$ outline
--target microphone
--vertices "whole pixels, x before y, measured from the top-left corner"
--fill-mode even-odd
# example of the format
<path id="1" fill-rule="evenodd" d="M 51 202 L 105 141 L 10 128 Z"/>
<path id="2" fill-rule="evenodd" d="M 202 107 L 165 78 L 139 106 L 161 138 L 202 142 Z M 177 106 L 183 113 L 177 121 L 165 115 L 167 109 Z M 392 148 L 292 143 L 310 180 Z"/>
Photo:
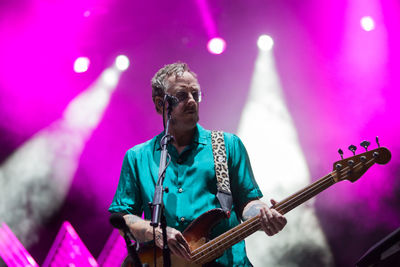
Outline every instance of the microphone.
<path id="1" fill-rule="evenodd" d="M 174 107 L 179 103 L 179 99 L 177 97 L 167 94 L 165 94 L 164 99 L 164 104 L 165 102 L 166 101 L 170 107 Z"/>
<path id="2" fill-rule="evenodd" d="M 115 228 L 122 230 L 124 233 L 124 237 L 128 251 L 128 252 L 130 256 L 133 261 L 134 267 L 141 267 L 146 265 L 142 265 L 141 261 L 137 253 L 138 245 L 138 243 L 134 237 L 126 223 L 124 218 L 123 217 L 120 213 L 114 213 L 110 215 L 109 220 L 111 225 Z M 131 240 L 135 240 L 136 244 L 136 248 L 135 250 L 134 245 L 131 241 Z"/>

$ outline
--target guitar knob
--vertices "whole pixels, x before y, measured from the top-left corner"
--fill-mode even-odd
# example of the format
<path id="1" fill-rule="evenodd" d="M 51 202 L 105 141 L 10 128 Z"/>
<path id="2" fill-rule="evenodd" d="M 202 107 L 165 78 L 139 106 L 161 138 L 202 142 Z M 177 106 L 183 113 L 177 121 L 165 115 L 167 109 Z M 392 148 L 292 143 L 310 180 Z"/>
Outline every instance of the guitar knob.
<path id="1" fill-rule="evenodd" d="M 340 153 L 341 159 L 343 159 L 343 154 L 344 154 L 342 149 L 339 149 L 338 151 L 339 155 Z"/>
<path id="2" fill-rule="evenodd" d="M 353 154 L 354 156 L 355 154 L 355 153 L 357 149 L 358 148 L 354 145 L 350 145 L 348 148 Z"/>
<path id="3" fill-rule="evenodd" d="M 360 145 L 360 146 L 364 147 L 366 151 L 368 151 L 368 147 L 370 144 L 370 142 L 365 140 L 361 142 Z"/>
<path id="4" fill-rule="evenodd" d="M 376 136 L 376 142 L 378 146 L 379 149 L 380 145 L 378 136 Z"/>

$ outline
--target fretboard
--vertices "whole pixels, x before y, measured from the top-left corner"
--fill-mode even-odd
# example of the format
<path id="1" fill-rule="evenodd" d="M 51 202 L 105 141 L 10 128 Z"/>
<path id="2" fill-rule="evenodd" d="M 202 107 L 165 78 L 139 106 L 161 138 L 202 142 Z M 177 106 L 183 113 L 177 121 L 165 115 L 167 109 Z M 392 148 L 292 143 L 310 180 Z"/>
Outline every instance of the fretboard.
<path id="1" fill-rule="evenodd" d="M 223 253 L 227 249 L 249 236 L 261 228 L 260 220 L 258 215 L 242 223 L 210 241 L 201 246 L 192 252 L 193 261 L 197 263 L 204 264 L 214 259 Z M 320 179 L 301 190 L 281 201 L 272 207 L 282 214 L 285 214 L 296 207 L 320 193 L 335 183 L 334 177 L 335 171 Z"/>

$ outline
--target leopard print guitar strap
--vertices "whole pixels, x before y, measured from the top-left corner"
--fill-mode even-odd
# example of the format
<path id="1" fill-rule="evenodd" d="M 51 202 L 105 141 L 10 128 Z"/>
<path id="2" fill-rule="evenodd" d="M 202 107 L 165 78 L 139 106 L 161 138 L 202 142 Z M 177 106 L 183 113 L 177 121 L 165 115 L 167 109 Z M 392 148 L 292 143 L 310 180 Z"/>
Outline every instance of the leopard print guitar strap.
<path id="1" fill-rule="evenodd" d="M 231 212 L 232 204 L 232 196 L 230 188 L 230 184 L 228 167 L 226 150 L 223 133 L 222 131 L 212 131 L 211 134 L 214 163 L 215 170 L 217 181 L 217 187 L 218 191 L 216 196 L 219 201 L 222 208 L 229 217 Z"/>

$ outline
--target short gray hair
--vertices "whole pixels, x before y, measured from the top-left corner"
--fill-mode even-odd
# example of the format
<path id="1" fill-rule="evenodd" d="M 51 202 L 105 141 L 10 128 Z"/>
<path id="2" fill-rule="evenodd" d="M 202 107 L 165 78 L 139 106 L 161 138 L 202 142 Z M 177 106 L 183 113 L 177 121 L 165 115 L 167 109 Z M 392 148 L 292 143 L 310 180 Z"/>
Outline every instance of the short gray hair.
<path id="1" fill-rule="evenodd" d="M 163 97 L 165 94 L 168 88 L 168 83 L 167 79 L 172 76 L 178 77 L 182 76 L 184 72 L 188 72 L 191 73 L 196 79 L 197 75 L 193 72 L 191 71 L 186 63 L 178 62 L 166 65 L 158 71 L 157 72 L 154 76 L 151 81 L 152 91 L 152 98 L 154 103 L 155 101 L 155 97 L 158 96 Z"/>

